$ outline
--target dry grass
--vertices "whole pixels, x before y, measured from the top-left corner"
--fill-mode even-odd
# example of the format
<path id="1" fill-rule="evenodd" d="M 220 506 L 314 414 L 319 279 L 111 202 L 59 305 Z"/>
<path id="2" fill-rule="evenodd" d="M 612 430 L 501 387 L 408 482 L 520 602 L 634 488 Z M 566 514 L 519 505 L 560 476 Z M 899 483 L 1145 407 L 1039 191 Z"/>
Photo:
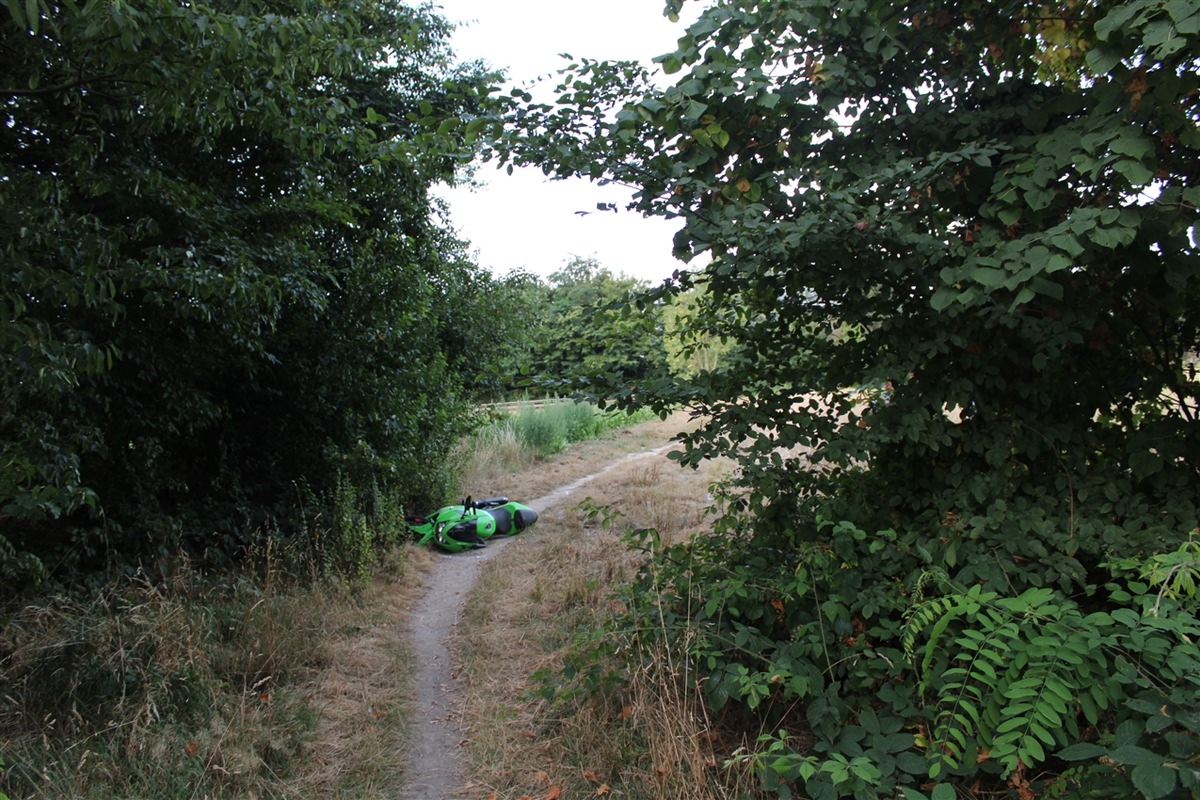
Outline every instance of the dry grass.
<path id="1" fill-rule="evenodd" d="M 326 664 L 307 684 L 305 694 L 318 718 L 316 730 L 307 746 L 298 773 L 285 784 L 283 797 L 306 797 L 372 798 L 395 793 L 403 782 L 403 747 L 410 729 L 412 699 L 407 678 L 412 669 L 412 654 L 399 619 L 418 601 L 426 587 L 421 577 L 428 572 L 437 557 L 430 549 L 408 545 L 395 569 L 383 571 L 355 602 L 332 609 L 324 649 L 328 655 Z"/>
<path id="2" fill-rule="evenodd" d="M 184 566 L 173 579 L 164 583 L 133 579 L 110 587 L 88 600 L 63 599 L 12 614 L 0 634 L 0 754 L 6 774 L 0 777 L 0 793 L 23 798 L 379 797 L 380 786 L 392 791 L 401 784 L 399 750 L 404 740 L 407 650 L 394 614 L 422 593 L 419 577 L 431 552 L 411 547 L 394 553 L 376 581 L 355 591 L 328 583 L 306 586 L 268 574 L 207 580 Z"/>
<path id="3" fill-rule="evenodd" d="M 322 649 L 329 655 L 326 665 L 309 683 L 306 694 L 318 715 L 318 728 L 306 751 L 301 772 L 285 784 L 284 797 L 373 797 L 395 794 L 403 784 L 403 747 L 411 727 L 412 701 L 406 676 L 410 674 L 412 656 L 400 622 L 425 591 L 424 577 L 438 556 L 428 548 L 409 548 L 397 571 L 382 575 L 355 604 L 343 607 L 328 623 L 329 637 Z M 538 497 L 582 477 L 625 454 L 661 446 L 681 427 L 680 418 L 668 422 L 652 421 L 581 444 L 552 459 L 527 463 L 515 474 L 504 458 L 478 459 L 460 486 L 460 493 L 481 496 L 504 494 L 519 500 Z M 530 552 L 546 520 L 529 532 L 509 542 L 498 560 L 503 561 L 513 553 Z M 503 649 L 531 654 L 537 649 L 510 637 L 536 634 L 507 629 L 496 631 L 497 640 Z M 474 598 L 491 597 L 497 572 L 487 569 Z M 520 599 L 501 603 L 506 614 L 517 620 L 531 611 Z M 511 687 L 512 707 L 520 705 L 527 685 L 526 674 L 514 674 L 519 679 Z M 488 695 L 487 683 L 473 680 L 471 702 Z M 654 483 L 652 468 L 635 464 L 630 469 L 642 471 L 642 483 Z M 588 591 L 586 577 L 576 581 L 575 596 Z M 487 748 L 498 740 L 484 736 L 478 744 Z M 495 694 L 497 709 L 509 701 Z M 505 759 L 506 751 L 494 751 L 494 758 Z M 558 552 L 554 558 L 570 558 L 567 552 Z M 530 778 L 535 784 L 540 779 L 535 769 Z M 498 672 L 488 680 L 504 678 Z"/>
<path id="4" fill-rule="evenodd" d="M 680 414 L 666 421 L 654 420 L 614 431 L 600 438 L 576 444 L 567 451 L 551 459 L 522 462 L 519 471 L 514 471 L 509 461 L 479 458 L 470 462 L 460 480 L 459 494 L 476 496 L 505 495 L 519 500 L 540 497 L 561 486 L 569 484 L 595 471 L 598 465 L 604 465 L 626 454 L 648 450 L 666 444 L 688 421 Z"/>
<path id="5" fill-rule="evenodd" d="M 474 795 L 483 798 L 548 797 L 559 787 L 563 797 L 664 797 L 701 800 L 726 797 L 739 780 L 725 771 L 713 749 L 715 737 L 697 694 L 694 676 L 683 674 L 668 653 L 632 653 L 625 663 L 636 664 L 617 692 L 582 695 L 564 703 L 551 703 L 537 694 L 536 672 L 558 677 L 577 647 L 577 636 L 600 630 L 598 623 L 623 610 L 613 592 L 631 578 L 643 558 L 618 541 L 624 529 L 654 527 L 666 543 L 687 537 L 705 524 L 709 485 L 730 468 L 717 463 L 700 472 L 682 469 L 663 454 L 632 461 L 581 488 L 569 506 L 586 496 L 621 513 L 610 528 L 572 506 L 553 510 L 534 529 L 507 544 L 504 551 L 488 564 L 467 606 L 459 641 L 470 684 L 466 716 Z M 594 448 L 578 447 L 560 461 L 523 478 L 530 496 L 573 481 L 613 457 L 599 442 Z M 687 421 L 682 416 L 637 427 L 622 436 L 644 451 L 661 445 Z"/>

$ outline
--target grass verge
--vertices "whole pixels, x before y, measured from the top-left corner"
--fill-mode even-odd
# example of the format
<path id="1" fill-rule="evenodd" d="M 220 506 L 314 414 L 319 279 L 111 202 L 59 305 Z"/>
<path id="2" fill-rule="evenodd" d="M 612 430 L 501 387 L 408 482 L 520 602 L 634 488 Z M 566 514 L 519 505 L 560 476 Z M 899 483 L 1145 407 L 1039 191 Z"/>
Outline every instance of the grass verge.
<path id="1" fill-rule="evenodd" d="M 394 548 L 377 568 L 378 580 L 351 583 L 296 574 L 268 558 L 241 572 L 204 575 L 183 562 L 169 579 L 127 578 L 83 598 L 62 597 L 11 612 L 0 635 L 0 794 L 16 798 L 194 798 L 377 797 L 375 787 L 400 785 L 396 752 L 403 744 L 407 650 L 392 618 L 393 609 L 420 594 L 419 577 L 428 551 L 403 546 Z"/>
<path id="2" fill-rule="evenodd" d="M 564 452 L 570 446 L 596 439 L 611 433 L 655 418 L 648 410 L 631 415 L 621 412 L 602 412 L 592 405 L 566 400 L 552 400 L 541 403 L 526 403 L 499 413 L 489 422 L 463 441 L 455 457 L 456 462 L 463 465 L 462 474 L 473 480 L 482 476 L 511 478 L 554 456 Z"/>

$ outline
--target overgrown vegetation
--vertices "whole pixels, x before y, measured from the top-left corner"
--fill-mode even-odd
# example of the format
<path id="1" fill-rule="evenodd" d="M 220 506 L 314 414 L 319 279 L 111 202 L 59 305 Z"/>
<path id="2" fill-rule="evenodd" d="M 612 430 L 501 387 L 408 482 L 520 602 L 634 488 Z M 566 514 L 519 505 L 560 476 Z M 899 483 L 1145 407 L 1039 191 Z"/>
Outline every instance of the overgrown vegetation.
<path id="1" fill-rule="evenodd" d="M 495 399 L 509 399 L 523 394 L 532 382 L 542 394 L 558 394 L 581 375 L 601 373 L 632 382 L 667 374 L 665 316 L 663 306 L 652 302 L 633 314 L 630 305 L 649 284 L 610 270 L 592 258 L 572 257 L 558 270 L 543 279 L 527 275 L 510 278 L 505 302 L 519 308 L 523 325 L 509 341 L 507 351 L 486 377 Z"/>
<path id="2" fill-rule="evenodd" d="M 450 491 L 454 477 L 440 467 L 473 408 L 469 377 L 498 354 L 517 309 L 489 302 L 497 283 L 468 262 L 427 190 L 435 181 L 452 181 L 465 150 L 462 133 L 426 134 L 418 119 L 436 109 L 466 114 L 479 107 L 489 77 L 476 66 L 456 67 L 446 44 L 449 28 L 430 8 L 395 2 L 201 2 L 89 3 L 6 0 L 0 3 L 0 95 L 8 123 L 0 128 L 0 247 L 7 267 L 0 271 L 0 562 L 5 594 L 53 577 L 61 587 L 76 584 L 92 571 L 186 549 L 199 558 L 235 557 L 262 525 L 298 532 L 302 513 L 329 512 L 343 482 L 360 498 L 383 486 L 399 502 L 427 502 Z"/>
<path id="3" fill-rule="evenodd" d="M 716 366 L 683 380 L 593 381 L 580 387 L 624 404 L 695 408 L 708 424 L 686 437 L 686 465 L 722 455 L 737 459 L 739 482 L 712 530 L 658 554 L 635 585 L 625 630 L 653 653 L 656 641 L 699 667 L 711 712 L 763 738 L 736 758 L 755 769 L 766 792 L 815 798 L 996 796 L 1189 797 L 1200 792 L 1200 702 L 1192 536 L 1200 507 L 1200 385 L 1196 377 L 1200 299 L 1197 239 L 1200 151 L 1200 8 L 1188 2 L 999 3 L 970 0 L 923 10 L 880 0 L 722 0 L 709 5 L 660 64 L 675 84 L 659 89 L 637 65 L 578 61 L 563 75 L 562 105 L 521 107 L 495 141 L 499 157 L 638 187 L 637 211 L 681 219 L 675 250 L 685 261 L 709 253 L 712 263 L 645 298 L 657 303 L 701 285 L 701 332 L 732 345 Z"/>
<path id="4" fill-rule="evenodd" d="M 335 505 L 337 517 L 314 519 L 303 537 L 264 532 L 240 568 L 206 575 L 185 560 L 162 564 L 159 575 L 135 574 L 89 594 L 58 598 L 8 614 L 0 640 L 0 731 L 4 744 L 0 791 L 14 798 L 88 797 L 93 798 L 284 797 L 295 787 L 313 786 L 311 757 L 323 710 L 313 688 L 318 676 L 338 655 L 331 652 L 342 620 L 354 620 L 360 599 L 373 596 L 372 579 L 381 571 L 394 581 L 404 577 L 403 516 L 363 516 L 354 498 L 341 495 Z M 339 783 L 344 796 L 367 796 L 368 772 Z M 393 730 L 403 729 L 395 713 L 386 721 Z"/>
<path id="5" fill-rule="evenodd" d="M 0 735 L 4 740 L 0 792 L 15 798 L 240 797 L 375 796 L 380 786 L 400 786 L 403 763 L 395 759 L 406 734 L 405 657 L 400 651 L 368 654 L 340 652 L 339 647 L 357 648 L 353 634 L 382 616 L 392 631 L 399 592 L 416 592 L 419 584 L 408 562 L 422 552 L 408 546 L 402 508 L 385 492 L 356 497 L 348 481 L 339 483 L 328 514 L 314 507 L 301 534 L 261 530 L 238 567 L 207 573 L 185 559 L 160 559 L 152 574 L 137 573 L 90 593 L 56 597 L 8 614 L 0 641 Z M 564 401 L 514 415 L 513 420 L 546 415 L 581 440 L 632 422 L 624 413 L 600 414 L 594 407 Z M 366 693 L 342 713 L 336 700 L 361 680 Z M 519 453 L 517 463 L 476 463 L 505 471 L 512 492 L 512 473 L 532 463 Z M 383 659 L 367 663 L 368 676 L 354 673 L 360 659 Z M 388 676 L 382 689 L 373 687 L 381 671 Z M 333 671 L 333 687 L 324 687 L 326 671 Z"/>
<path id="6" fill-rule="evenodd" d="M 0 576 L 11 593 L 53 578 L 75 591 L 8 619 L 2 640 L 5 789 L 19 795 L 265 795 L 300 754 L 311 717 L 291 687 L 323 658 L 312 637 L 320 585 L 359 586 L 394 539 L 402 504 L 443 499 L 453 480 L 449 445 L 467 426 L 477 393 L 506 387 L 505 341 L 523 307 L 497 297 L 443 230 L 427 191 L 491 132 L 498 157 L 639 187 L 637 211 L 681 219 L 676 253 L 710 263 L 617 309 L 630 287 L 586 261 L 572 264 L 555 287 L 573 331 L 548 354 L 571 363 L 537 370 L 574 386 L 625 408 L 693 409 L 704 423 L 683 438 L 682 464 L 732 457 L 737 479 L 717 493 L 719 515 L 693 538 L 656 548 L 618 609 L 588 580 L 554 585 L 572 626 L 605 618 L 627 661 L 624 674 L 585 670 L 592 703 L 658 685 L 705 726 L 634 728 L 613 752 L 655 757 L 655 745 L 682 736 L 691 785 L 658 786 L 660 794 L 720 794 L 719 762 L 779 797 L 1186 797 L 1200 795 L 1200 660 L 1195 532 L 1200 521 L 1200 252 L 1200 7 L 1186 0 L 954 1 L 929 10 L 878 0 L 714 0 L 660 64 L 677 82 L 660 89 L 638 65 L 583 61 L 568 68 L 559 106 L 536 106 L 518 89 L 505 117 L 489 117 L 486 74 L 449 64 L 444 21 L 405 3 L 289 0 L 251 11 L 234 2 L 122 4 L 0 0 L 6 126 L 0 129 L 0 286 Z M 215 565 L 232 555 L 263 570 L 228 587 L 181 566 L 183 552 Z M 683 308 L 683 348 L 666 367 L 661 309 Z M 135 575 L 116 589 L 84 590 L 106 566 Z M 552 449 L 559 435 L 542 418 L 527 435 Z M 697 731 L 729 732 L 697 750 Z M 593 289 L 603 305 L 574 313 Z"/>
<path id="7" fill-rule="evenodd" d="M 589 440 L 655 416 L 648 410 L 630 412 L 618 411 L 602 411 L 592 404 L 567 400 L 511 402 L 495 408 L 491 420 L 462 441 L 458 457 L 467 471 L 473 470 L 477 473 L 488 470 L 516 472 L 538 460 L 560 453 L 572 444 Z"/>
<path id="8" fill-rule="evenodd" d="M 530 537 L 514 541 L 486 568 L 467 606 L 460 634 L 471 688 L 467 701 L 468 751 L 473 764 L 472 781 L 481 794 L 511 800 L 524 796 L 675 798 L 697 799 L 730 796 L 726 788 L 739 782 L 749 791 L 754 783 L 746 769 L 726 769 L 719 756 L 721 745 L 742 742 L 740 732 L 717 729 L 709 717 L 684 652 L 668 652 L 658 643 L 632 653 L 637 666 L 626 675 L 619 674 L 613 653 L 637 644 L 617 638 L 597 623 L 622 615 L 623 603 L 618 594 L 635 574 L 643 555 L 621 545 L 623 528 L 656 528 L 663 543 L 686 540 L 705 524 L 708 486 L 731 466 L 715 462 L 698 471 L 680 469 L 662 454 L 632 460 L 586 484 L 584 503 L 568 500 L 561 519 Z M 659 435 L 636 449 L 654 449 L 688 423 L 681 413 L 667 421 L 642 424 L 637 430 L 656 430 Z M 595 443 L 596 448 L 629 441 L 622 437 Z M 587 473 L 570 472 L 560 479 L 567 482 Z M 595 460 L 588 459 L 578 469 L 595 470 Z M 519 483 L 537 470 L 513 478 Z M 568 457 L 562 467 L 578 463 Z"/>

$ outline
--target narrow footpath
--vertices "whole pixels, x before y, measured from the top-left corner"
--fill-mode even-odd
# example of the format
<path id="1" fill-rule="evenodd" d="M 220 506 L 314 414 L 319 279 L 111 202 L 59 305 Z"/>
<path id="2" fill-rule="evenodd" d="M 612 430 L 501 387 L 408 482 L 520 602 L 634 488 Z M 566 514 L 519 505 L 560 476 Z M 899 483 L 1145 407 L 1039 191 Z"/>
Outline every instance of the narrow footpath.
<path id="1" fill-rule="evenodd" d="M 508 539 L 492 539 L 486 548 L 455 554 L 443 554 L 428 577 L 429 588 L 411 613 L 407 629 L 417 666 L 414 677 L 413 693 L 416 716 L 413 723 L 411 740 L 406 755 L 405 787 L 400 796 L 401 800 L 465 800 L 466 767 L 463 740 L 461 699 L 464 687 L 457 656 L 452 647 L 455 631 L 466 601 L 478 579 L 484 563 L 500 554 Z M 539 513 L 539 522 L 526 535 L 535 535 L 549 520 L 546 512 L 568 500 L 584 485 L 631 461 L 661 454 L 673 445 L 669 444 L 655 449 L 628 455 L 611 463 L 603 469 L 526 503 Z"/>

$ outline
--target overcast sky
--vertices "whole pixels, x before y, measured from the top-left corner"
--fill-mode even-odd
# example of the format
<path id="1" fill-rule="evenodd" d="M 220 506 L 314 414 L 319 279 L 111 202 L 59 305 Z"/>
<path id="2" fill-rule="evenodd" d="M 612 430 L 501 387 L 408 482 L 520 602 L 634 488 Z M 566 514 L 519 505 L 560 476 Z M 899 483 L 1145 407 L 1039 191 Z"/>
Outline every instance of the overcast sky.
<path id="1" fill-rule="evenodd" d="M 547 181 L 538 170 L 518 170 L 511 176 L 488 165 L 478 173 L 486 188 L 472 192 L 456 190 L 448 193 L 455 227 L 471 242 L 479 263 L 498 276 L 520 269 L 544 276 L 562 267 L 572 255 L 596 258 L 604 268 L 658 283 L 683 265 L 671 258 L 671 239 L 680 222 L 644 218 L 632 212 L 596 212 L 597 203 L 615 203 L 622 208 L 631 195 L 619 187 L 600 187 L 585 181 Z M 484 59 L 491 67 L 505 69 L 514 83 L 524 85 L 539 75 L 550 74 L 567 64 L 558 54 L 605 59 L 639 59 L 649 64 L 652 57 L 674 50 L 676 39 L 683 35 L 684 23 L 671 23 L 662 15 L 662 0 L 436 0 L 447 19 L 461 24 L 451 41 L 461 60 Z"/>

